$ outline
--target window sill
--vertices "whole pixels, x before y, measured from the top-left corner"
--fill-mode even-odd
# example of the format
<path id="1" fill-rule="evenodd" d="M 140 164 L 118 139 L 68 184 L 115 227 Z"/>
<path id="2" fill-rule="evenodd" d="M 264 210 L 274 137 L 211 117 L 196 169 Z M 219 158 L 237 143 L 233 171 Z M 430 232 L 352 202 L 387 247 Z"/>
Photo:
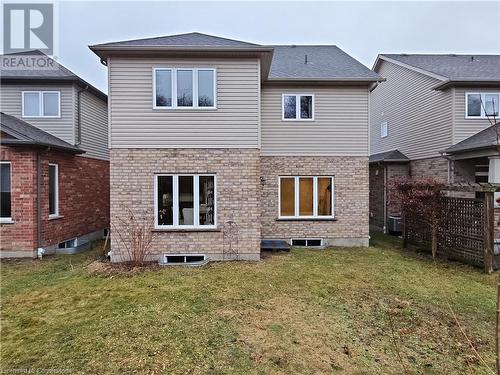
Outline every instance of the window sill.
<path id="1" fill-rule="evenodd" d="M 55 215 L 53 216 L 49 216 L 48 220 L 50 221 L 51 220 L 55 220 L 60 219 L 65 217 L 61 215 Z"/>
<path id="2" fill-rule="evenodd" d="M 0 220 L 0 224 L 14 224 L 15 222 L 10 218 L 6 219 L 2 219 Z"/>
<path id="3" fill-rule="evenodd" d="M 338 219 L 337 218 L 333 218 L 329 217 L 327 218 L 278 218 L 274 221 L 338 221 Z"/>
<path id="4" fill-rule="evenodd" d="M 223 231 L 219 228 L 205 228 L 207 229 L 201 228 L 174 228 L 170 229 L 164 228 L 166 229 L 160 228 L 156 228 L 151 231 L 152 232 L 202 232 L 219 232 Z"/>

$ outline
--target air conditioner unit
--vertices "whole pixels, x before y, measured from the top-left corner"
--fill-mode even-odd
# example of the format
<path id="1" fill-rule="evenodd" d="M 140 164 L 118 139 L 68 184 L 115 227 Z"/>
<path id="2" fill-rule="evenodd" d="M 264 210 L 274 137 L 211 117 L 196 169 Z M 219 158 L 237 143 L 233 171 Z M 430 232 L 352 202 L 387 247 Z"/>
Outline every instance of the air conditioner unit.
<path id="1" fill-rule="evenodd" d="M 401 235 L 402 232 L 401 227 L 401 216 L 389 216 L 388 221 L 388 230 L 389 234 L 394 235 Z"/>

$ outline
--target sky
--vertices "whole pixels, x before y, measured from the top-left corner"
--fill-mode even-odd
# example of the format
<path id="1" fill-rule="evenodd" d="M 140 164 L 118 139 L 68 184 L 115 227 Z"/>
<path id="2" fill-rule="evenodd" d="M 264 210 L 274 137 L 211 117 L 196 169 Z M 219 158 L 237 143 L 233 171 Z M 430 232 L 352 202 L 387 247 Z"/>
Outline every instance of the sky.
<path id="1" fill-rule="evenodd" d="M 356 1 L 346 2 L 300 2 L 296 1 L 264 2 L 235 2 L 113 1 L 103 2 L 65 1 L 58 4 L 59 60 L 65 66 L 102 91 L 107 92 L 107 71 L 96 56 L 88 49 L 88 45 L 106 42 L 176 34 L 195 31 L 260 44 L 335 44 L 371 69 L 378 53 L 439 53 L 500 54 L 500 1 L 487 2 L 471 1 L 367 2 Z"/>

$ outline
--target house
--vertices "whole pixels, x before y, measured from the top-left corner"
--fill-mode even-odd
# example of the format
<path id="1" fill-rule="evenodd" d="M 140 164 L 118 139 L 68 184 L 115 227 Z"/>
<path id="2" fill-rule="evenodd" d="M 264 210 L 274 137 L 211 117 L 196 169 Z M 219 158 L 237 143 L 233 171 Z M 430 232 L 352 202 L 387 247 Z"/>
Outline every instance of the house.
<path id="1" fill-rule="evenodd" d="M 498 136 L 493 126 L 498 120 L 500 92 L 500 55 L 432 55 L 380 54 L 376 60 L 373 70 L 385 78 L 371 93 L 370 110 L 370 224 L 377 228 L 386 228 L 389 215 L 400 215 L 400 207 L 394 195 L 394 185 L 400 177 L 431 177 L 450 184 L 464 182 L 500 182 L 498 148 L 493 146 Z"/>
<path id="2" fill-rule="evenodd" d="M 260 244 L 262 239 L 279 240 L 302 246 L 368 246 L 368 121 L 369 89 L 380 77 L 335 46 L 266 46 L 197 33 L 184 34 L 95 45 L 90 47 L 107 67 L 109 76 L 111 212 L 113 230 L 126 220 L 129 210 L 152 219 L 157 235 L 152 245 L 153 259 L 166 254 L 199 254 L 200 259 L 221 260 L 229 253 L 237 253 L 237 259 L 260 260 Z M 127 256 L 117 237 L 112 235 L 111 261 L 127 260 Z"/>
<path id="3" fill-rule="evenodd" d="M 4 65 L 1 70 L 0 105 L 2 113 L 0 118 L 1 142 L 0 160 L 1 178 L 0 257 L 36 257 L 39 253 L 74 252 L 85 248 L 91 240 L 102 238 L 104 232 L 109 226 L 109 152 L 107 146 L 108 131 L 107 112 L 107 96 L 49 57 L 35 50 L 25 53 L 3 56 L 4 60 L 22 62 L 39 61 L 39 67 L 50 65 L 50 69 L 34 68 L 13 69 Z"/>

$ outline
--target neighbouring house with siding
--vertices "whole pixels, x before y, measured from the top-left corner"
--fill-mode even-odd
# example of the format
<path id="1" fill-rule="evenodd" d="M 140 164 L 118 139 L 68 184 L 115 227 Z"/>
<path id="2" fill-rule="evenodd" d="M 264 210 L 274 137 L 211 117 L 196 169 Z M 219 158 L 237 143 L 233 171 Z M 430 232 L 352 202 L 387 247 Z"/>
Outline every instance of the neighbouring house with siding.
<path id="1" fill-rule="evenodd" d="M 370 100 L 370 224 L 377 228 L 386 228 L 388 216 L 400 214 L 400 206 L 393 194 L 395 181 L 401 177 L 432 177 L 451 184 L 461 182 L 499 182 L 499 156 L 496 126 L 492 126 L 498 119 L 500 92 L 500 55 L 430 55 L 380 54 L 376 60 L 373 70 L 386 79 L 372 90 Z"/>
<path id="2" fill-rule="evenodd" d="M 41 248 L 45 254 L 57 252 L 73 252 L 85 248 L 91 240 L 101 238 L 109 225 L 109 168 L 107 96 L 103 93 L 49 57 L 38 51 L 30 51 L 23 53 L 3 56 L 3 65 L 0 72 L 1 150 L 1 178 L 0 257 L 36 257 Z M 36 60 L 37 68 L 31 68 Z"/>
<path id="3" fill-rule="evenodd" d="M 335 46 L 265 46 L 197 33 L 101 44 L 90 47 L 108 68 L 110 122 L 111 222 L 118 231 L 130 211 L 154 220 L 155 239 L 152 245 L 153 259 L 168 256 L 174 261 L 235 259 L 260 260 L 261 240 L 277 240 L 304 246 L 368 246 L 368 143 L 369 89 L 380 77 Z M 128 259 L 118 236 L 112 236 L 111 259 L 116 262 Z"/>

